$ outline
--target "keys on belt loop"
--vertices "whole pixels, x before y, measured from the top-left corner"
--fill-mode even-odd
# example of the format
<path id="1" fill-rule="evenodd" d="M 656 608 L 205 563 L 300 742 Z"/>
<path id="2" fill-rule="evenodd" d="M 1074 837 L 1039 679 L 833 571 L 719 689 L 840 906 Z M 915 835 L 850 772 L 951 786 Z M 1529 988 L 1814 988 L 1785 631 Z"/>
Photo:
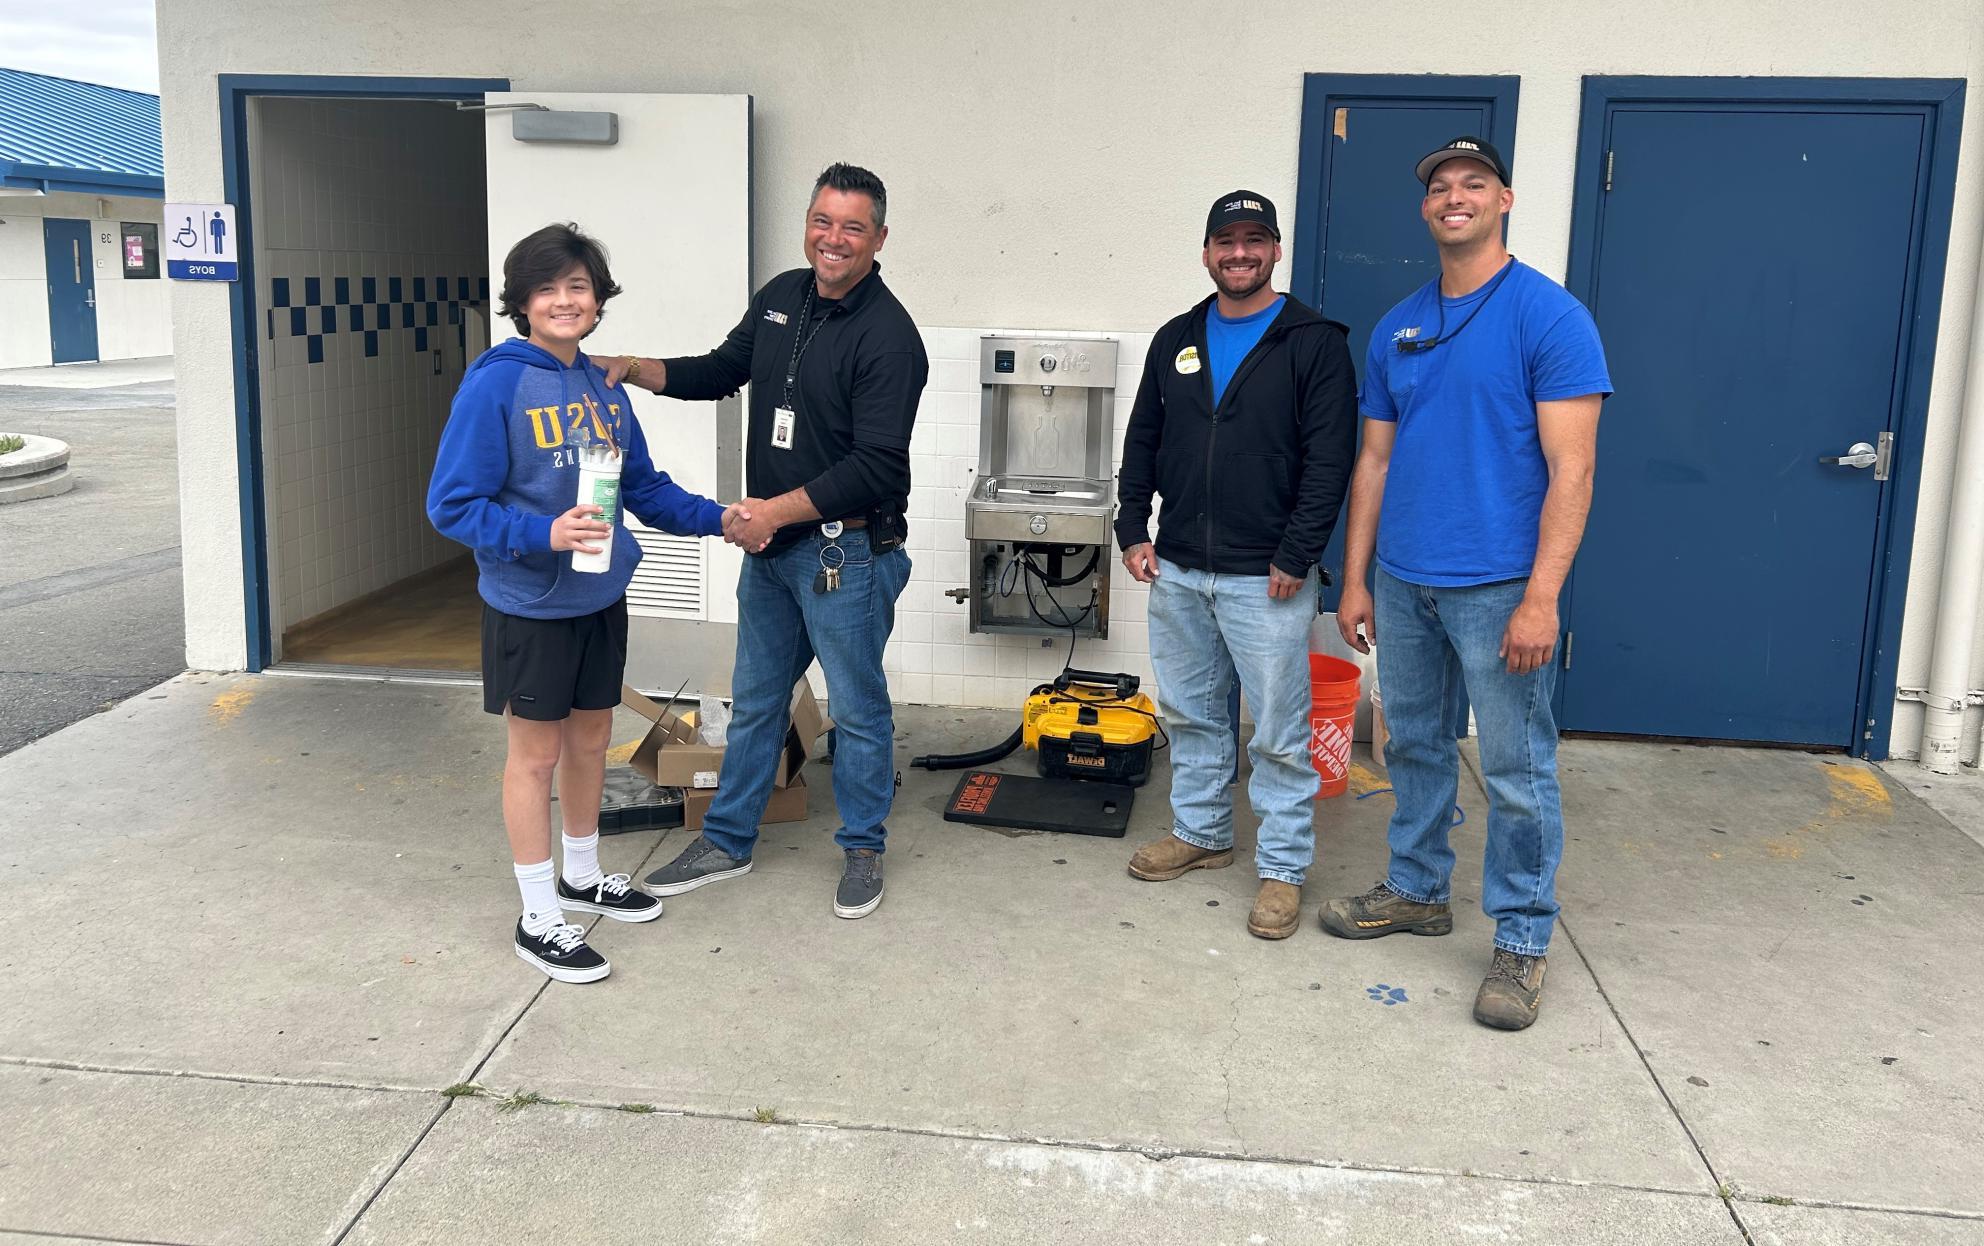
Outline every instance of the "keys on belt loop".
<path id="1" fill-rule="evenodd" d="M 836 541 L 845 529 L 840 520 L 831 520 L 820 524 L 820 530 L 827 543 L 822 546 L 820 553 L 821 568 L 814 581 L 813 588 L 816 594 L 824 594 L 836 591 L 840 586 L 841 570 L 846 560 L 845 552 Z"/>

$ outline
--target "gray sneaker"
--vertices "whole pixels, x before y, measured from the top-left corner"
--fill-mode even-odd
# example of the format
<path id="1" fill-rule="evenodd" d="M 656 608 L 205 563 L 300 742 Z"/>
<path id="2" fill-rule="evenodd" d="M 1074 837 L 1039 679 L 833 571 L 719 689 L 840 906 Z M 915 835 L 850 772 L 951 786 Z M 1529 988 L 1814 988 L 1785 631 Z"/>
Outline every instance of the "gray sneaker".
<path id="1" fill-rule="evenodd" d="M 881 902 L 884 887 L 882 857 L 876 851 L 868 849 L 846 850 L 844 870 L 837 889 L 834 909 L 836 916 L 848 919 L 861 918 L 873 911 Z"/>
<path id="2" fill-rule="evenodd" d="M 644 888 L 650 895 L 663 897 L 681 894 L 718 880 L 739 876 L 750 871 L 752 862 L 749 857 L 738 859 L 729 856 L 700 833 L 671 863 L 648 874 L 644 880 Z"/>

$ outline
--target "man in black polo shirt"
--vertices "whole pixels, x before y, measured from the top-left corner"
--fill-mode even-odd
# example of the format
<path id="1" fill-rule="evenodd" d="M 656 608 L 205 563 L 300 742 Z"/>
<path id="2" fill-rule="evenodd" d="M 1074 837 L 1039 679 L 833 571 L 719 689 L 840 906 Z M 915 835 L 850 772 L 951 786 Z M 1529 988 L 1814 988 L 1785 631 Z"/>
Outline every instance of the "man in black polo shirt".
<path id="1" fill-rule="evenodd" d="M 750 384 L 746 502 L 724 536 L 749 552 L 738 584 L 739 624 L 728 749 L 702 833 L 672 863 L 646 876 L 647 891 L 665 897 L 748 872 L 787 725 L 789 692 L 817 656 L 825 673 L 837 732 L 833 784 L 842 826 L 835 838 L 847 857 L 834 904 L 837 916 L 856 919 L 872 912 L 882 899 L 882 855 L 894 789 L 892 704 L 883 670 L 883 653 L 911 564 L 902 547 L 910 479 L 909 443 L 929 363 L 914 322 L 883 282 L 875 256 L 887 238 L 885 186 L 867 169 L 836 163 L 819 175 L 808 211 L 802 248 L 810 266 L 783 273 L 763 286 L 722 346 L 699 357 L 610 360 L 609 376 L 681 399 L 714 401 Z"/>

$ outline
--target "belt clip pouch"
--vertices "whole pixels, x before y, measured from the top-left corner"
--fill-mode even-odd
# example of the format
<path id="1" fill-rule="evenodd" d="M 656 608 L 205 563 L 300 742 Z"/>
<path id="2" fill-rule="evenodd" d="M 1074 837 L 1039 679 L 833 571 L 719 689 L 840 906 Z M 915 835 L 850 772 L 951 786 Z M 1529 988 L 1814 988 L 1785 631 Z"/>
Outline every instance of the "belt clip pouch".
<path id="1" fill-rule="evenodd" d="M 901 546 L 907 538 L 906 523 L 903 516 L 892 511 L 876 510 L 868 515 L 868 528 L 871 551 L 878 554 L 889 552 Z"/>

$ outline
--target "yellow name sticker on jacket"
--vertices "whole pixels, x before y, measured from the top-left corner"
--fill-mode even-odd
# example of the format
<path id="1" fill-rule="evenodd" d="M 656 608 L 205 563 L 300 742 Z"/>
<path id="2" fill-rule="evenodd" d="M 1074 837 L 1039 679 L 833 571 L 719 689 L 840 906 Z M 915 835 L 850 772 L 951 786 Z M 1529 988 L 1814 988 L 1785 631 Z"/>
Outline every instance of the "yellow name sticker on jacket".
<path id="1" fill-rule="evenodd" d="M 1176 354 L 1174 363 L 1177 372 L 1181 374 L 1192 374 L 1198 372 L 1202 366 L 1200 358 L 1195 346 L 1188 345 Z"/>

